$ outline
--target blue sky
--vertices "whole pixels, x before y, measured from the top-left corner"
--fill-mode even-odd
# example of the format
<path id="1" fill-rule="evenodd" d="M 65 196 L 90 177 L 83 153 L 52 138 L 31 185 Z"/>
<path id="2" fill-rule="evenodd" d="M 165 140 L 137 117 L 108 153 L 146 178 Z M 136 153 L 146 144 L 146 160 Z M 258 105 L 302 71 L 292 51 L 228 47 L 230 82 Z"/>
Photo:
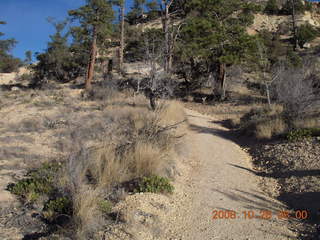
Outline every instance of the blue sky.
<path id="1" fill-rule="evenodd" d="M 63 20 L 67 15 L 67 11 L 71 9 L 75 9 L 84 4 L 85 0 L 0 0 L 0 20 L 8 23 L 5 25 L 0 25 L 0 32 L 4 32 L 5 34 L 4 38 L 15 38 L 18 42 L 18 43 L 11 53 L 16 57 L 25 58 L 25 51 L 30 50 L 34 53 L 37 52 L 42 52 L 46 47 L 49 40 L 49 35 L 55 32 L 51 24 L 47 22 L 47 17 L 53 17 L 58 20 Z M 132 0 L 127 0 L 127 10 L 131 4 Z"/>

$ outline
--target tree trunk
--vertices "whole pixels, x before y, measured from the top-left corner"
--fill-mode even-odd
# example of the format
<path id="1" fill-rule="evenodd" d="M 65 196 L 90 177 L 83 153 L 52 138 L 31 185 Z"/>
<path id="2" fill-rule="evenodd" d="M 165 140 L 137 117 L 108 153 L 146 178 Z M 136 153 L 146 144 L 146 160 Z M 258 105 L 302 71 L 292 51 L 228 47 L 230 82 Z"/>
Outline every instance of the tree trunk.
<path id="1" fill-rule="evenodd" d="M 271 102 L 270 93 L 270 89 L 268 83 L 265 83 L 266 91 L 266 92 L 268 103 L 269 108 L 271 109 Z"/>
<path id="2" fill-rule="evenodd" d="M 174 44 L 173 39 L 173 33 L 174 35 L 173 30 L 170 35 L 169 44 L 168 59 L 168 72 L 170 73 L 172 68 L 173 54 L 173 48 Z"/>
<path id="3" fill-rule="evenodd" d="M 93 36 L 91 50 L 90 58 L 87 71 L 87 75 L 85 83 L 85 87 L 86 91 L 91 91 L 92 89 L 92 81 L 94 73 L 95 60 L 97 51 L 97 34 L 96 29 L 94 26 L 93 32 Z"/>
<path id="4" fill-rule="evenodd" d="M 226 79 L 226 64 L 224 63 L 219 63 L 217 70 L 218 71 L 217 78 L 217 84 L 218 88 L 216 92 L 220 95 L 221 100 L 223 100 L 225 99 L 226 91 L 226 83 L 225 85 Z"/>
<path id="5" fill-rule="evenodd" d="M 165 10 L 164 28 L 165 34 L 165 70 L 168 74 L 169 70 L 169 47 L 170 49 L 169 42 L 169 8 L 166 1 Z"/>
<path id="6" fill-rule="evenodd" d="M 292 6 L 292 19 L 293 29 L 293 33 L 294 43 L 293 50 L 296 51 L 298 44 L 297 33 L 297 29 L 295 15 L 295 0 L 291 0 Z"/>
<path id="7" fill-rule="evenodd" d="M 122 2 L 121 9 L 121 35 L 120 44 L 119 61 L 119 71 L 121 72 L 123 71 L 123 67 L 124 51 L 124 37 L 125 19 L 125 0 Z"/>
<path id="8" fill-rule="evenodd" d="M 170 73 L 170 65 L 171 65 L 170 61 L 171 61 L 170 57 L 171 53 L 170 48 L 170 37 L 169 26 L 170 22 L 169 9 L 173 1 L 174 0 L 167 1 L 169 0 L 162 0 L 162 4 L 163 3 L 165 8 L 164 11 L 165 11 L 162 22 L 163 24 L 163 28 L 165 36 L 165 59 L 164 57 L 165 63 L 163 64 L 165 64 L 164 68 L 166 73 Z"/>

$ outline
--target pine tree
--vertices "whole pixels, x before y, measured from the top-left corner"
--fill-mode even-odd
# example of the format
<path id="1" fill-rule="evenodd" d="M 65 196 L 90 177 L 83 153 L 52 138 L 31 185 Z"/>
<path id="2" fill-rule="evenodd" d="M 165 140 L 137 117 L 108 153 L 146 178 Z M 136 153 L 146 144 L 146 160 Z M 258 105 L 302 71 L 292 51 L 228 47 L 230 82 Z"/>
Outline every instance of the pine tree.
<path id="1" fill-rule="evenodd" d="M 171 43 L 172 45 L 172 39 L 170 39 L 170 33 L 169 29 L 170 23 L 170 8 L 174 0 L 161 0 L 162 20 L 163 29 L 165 37 L 165 41 L 164 68 L 167 73 L 170 73 L 171 71 L 172 59 L 172 54 L 171 50 L 172 48 Z"/>
<path id="2" fill-rule="evenodd" d="M 25 58 L 24 62 L 27 64 L 31 64 L 32 62 L 32 51 L 29 50 L 25 52 Z"/>
<path id="3" fill-rule="evenodd" d="M 53 22 L 52 20 L 48 20 L 54 25 L 56 31 L 53 35 L 49 36 L 50 38 L 46 51 L 36 56 L 38 64 L 34 65 L 33 67 L 35 74 L 36 80 L 38 84 L 45 79 L 52 79 L 56 80 L 60 82 L 66 82 L 71 80 L 78 76 L 82 65 L 75 64 L 74 60 L 73 55 L 68 44 L 68 39 L 69 33 L 64 33 L 65 28 L 67 23 L 66 21 L 60 22 Z"/>
<path id="4" fill-rule="evenodd" d="M 256 5 L 240 0 L 191 0 L 187 5 L 188 16 L 185 24 L 182 29 L 181 43 L 180 46 L 182 57 L 185 59 L 197 59 L 202 61 L 207 64 L 211 79 L 215 74 L 218 85 L 218 92 L 223 100 L 225 96 L 226 66 L 241 62 L 249 54 L 250 50 L 255 49 L 254 38 L 248 35 L 246 29 L 252 23 L 254 18 L 252 12 L 258 9 Z"/>
<path id="5" fill-rule="evenodd" d="M 12 38 L 10 39 L 0 40 L 0 72 L 10 73 L 11 72 L 16 71 L 21 64 L 22 64 L 20 59 L 13 57 L 10 52 L 14 47 L 17 43 L 18 42 L 14 39 Z M 0 21 L 0 25 L 3 25 L 7 23 L 3 21 Z M 4 33 L 0 32 L 0 37 L 4 36 Z"/>
<path id="6" fill-rule="evenodd" d="M 125 5 L 126 1 L 124 0 L 112 0 L 111 3 L 119 7 L 119 13 L 120 31 L 120 39 L 119 58 L 119 71 L 122 72 L 123 68 L 124 56 L 125 38 Z"/>
<path id="7" fill-rule="evenodd" d="M 264 12 L 268 14 L 275 15 L 279 13 L 279 8 L 277 4 L 277 0 L 268 0 L 268 1 L 264 10 Z"/>
<path id="8" fill-rule="evenodd" d="M 138 19 L 142 17 L 144 13 L 144 9 L 146 2 L 146 0 L 134 0 L 133 3 L 133 5 L 130 12 L 127 15 L 128 22 L 131 24 L 136 24 Z"/>
<path id="9" fill-rule="evenodd" d="M 89 34 L 91 43 L 90 50 L 90 59 L 88 65 L 87 74 L 85 84 L 85 88 L 88 92 L 92 90 L 92 81 L 94 72 L 94 68 L 98 45 L 103 41 L 105 41 L 108 36 L 110 36 L 112 29 L 112 22 L 114 15 L 111 3 L 105 0 L 87 0 L 87 5 L 83 6 L 78 9 L 69 11 L 69 16 L 71 16 L 73 20 L 77 20 L 79 21 L 81 29 L 79 29 L 78 28 L 78 33 L 85 32 Z"/>

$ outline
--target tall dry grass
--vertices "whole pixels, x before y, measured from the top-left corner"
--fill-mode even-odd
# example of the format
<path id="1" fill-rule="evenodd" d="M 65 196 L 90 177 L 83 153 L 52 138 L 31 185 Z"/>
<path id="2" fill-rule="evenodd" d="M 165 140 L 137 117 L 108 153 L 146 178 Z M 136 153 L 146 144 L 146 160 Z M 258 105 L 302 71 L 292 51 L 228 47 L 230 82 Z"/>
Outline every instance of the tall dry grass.
<path id="1" fill-rule="evenodd" d="M 318 128 L 320 127 L 320 114 L 314 114 L 294 115 L 287 113 L 282 105 L 275 104 L 271 106 L 271 109 L 267 106 L 258 108 L 253 108 L 250 112 L 246 114 L 241 118 L 240 125 L 243 131 L 248 134 L 254 136 L 259 139 L 270 139 L 276 136 L 286 135 L 290 130 L 295 129 Z"/>
<path id="2" fill-rule="evenodd" d="M 108 98 L 104 103 L 102 113 L 103 118 L 91 119 L 93 126 L 99 126 L 99 129 L 104 129 L 103 136 L 96 137 L 103 140 L 95 144 L 87 144 L 85 134 L 88 134 L 88 129 L 79 127 L 73 135 L 72 145 L 75 152 L 70 158 L 65 171 L 61 178 L 68 187 L 73 199 L 75 223 L 76 223 L 78 236 L 83 236 L 90 237 L 99 228 L 100 222 L 102 216 L 97 207 L 97 202 L 102 199 L 111 192 L 114 187 L 122 185 L 121 183 L 133 180 L 147 176 L 156 175 L 168 177 L 167 174 L 174 165 L 174 153 L 177 136 L 181 135 L 186 127 L 186 118 L 183 108 L 178 102 L 172 101 L 160 101 L 155 112 L 150 109 L 146 98 L 142 96 L 125 97 L 118 94 L 112 99 Z M 96 131 L 92 127 L 90 131 Z M 99 122 L 105 121 L 104 125 Z M 97 221 L 94 220 L 97 215 Z"/>

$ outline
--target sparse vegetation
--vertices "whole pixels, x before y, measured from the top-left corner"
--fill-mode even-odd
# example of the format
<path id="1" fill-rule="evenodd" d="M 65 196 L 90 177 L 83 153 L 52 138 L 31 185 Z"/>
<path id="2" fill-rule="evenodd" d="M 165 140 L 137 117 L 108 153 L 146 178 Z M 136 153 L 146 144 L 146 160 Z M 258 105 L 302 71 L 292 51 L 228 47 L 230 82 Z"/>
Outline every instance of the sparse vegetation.
<path id="1" fill-rule="evenodd" d="M 62 131 L 64 136 L 72 136 L 74 139 L 63 138 L 61 145 L 65 154 L 69 155 L 68 161 L 47 163 L 29 172 L 25 178 L 7 187 L 11 192 L 21 198 L 26 203 L 43 205 L 41 215 L 49 222 L 54 224 L 64 215 L 67 222 L 70 222 L 76 226 L 78 236 L 91 236 L 96 230 L 101 228 L 106 221 L 110 221 L 109 213 L 111 213 L 113 204 L 119 200 L 112 195 L 113 189 L 122 187 L 124 191 L 134 191 L 134 189 L 128 189 L 121 184 L 137 179 L 143 179 L 139 186 L 141 191 L 172 193 L 174 187 L 169 183 L 168 176 L 169 169 L 174 166 L 173 154 L 175 143 L 174 137 L 182 134 L 185 117 L 183 110 L 178 102 L 161 102 L 155 111 L 149 109 L 146 98 L 142 96 L 126 99 L 120 92 L 111 97 L 88 102 L 101 102 L 102 106 L 96 114 L 76 119 L 69 115 L 62 123 L 60 115 L 45 118 L 43 122 L 43 131 Z M 88 142 L 94 140 L 95 144 L 90 148 L 83 144 L 83 138 Z M 91 118 L 91 124 L 81 125 L 81 121 L 86 121 L 87 117 Z M 60 128 L 64 123 L 68 121 L 68 128 Z M 29 126 L 24 131 L 32 131 Z M 88 99 L 80 99 L 87 102 Z"/>
<path id="2" fill-rule="evenodd" d="M 260 174 L 273 178 L 279 166 L 291 171 L 279 173 L 289 175 L 310 168 L 316 155 L 312 151 L 318 147 L 320 133 L 319 108 L 320 95 L 319 48 L 313 48 L 319 37 L 319 29 L 310 24 L 315 18 L 311 14 L 311 20 L 301 24 L 298 15 L 313 9 L 311 4 L 301 0 L 287 1 L 270 0 L 266 2 L 233 0 L 135 0 L 131 10 L 125 9 L 129 3 L 122 0 L 86 0 L 85 5 L 68 12 L 68 20 L 57 22 L 49 19 L 56 29 L 44 51 L 36 54 L 37 63 L 32 63 L 32 52 L 27 50 L 24 64 L 30 65 L 1 85 L 0 108 L 1 154 L 5 171 L 7 166 L 11 170 L 5 180 L 15 182 L 8 185 L 7 190 L 16 196 L 26 208 L 22 214 L 31 215 L 49 225 L 48 236 L 57 231 L 58 238 L 99 239 L 115 221 L 130 224 L 123 219 L 136 218 L 122 215 L 119 211 L 122 200 L 147 196 L 169 199 L 177 196 L 176 192 L 181 190 L 173 180 L 180 169 L 176 161 L 176 148 L 188 125 L 184 109 L 179 100 L 184 99 L 186 107 L 214 117 L 207 124 L 220 124 L 233 130 L 228 132 L 221 128 L 214 132 L 208 127 L 190 126 L 190 131 L 212 134 L 232 140 L 231 134 L 239 133 L 239 137 L 263 146 L 268 142 L 274 144 L 268 149 L 277 149 L 276 155 L 285 147 L 283 155 L 289 154 L 291 163 L 262 152 L 253 162 L 267 172 Z M 17 44 L 14 39 L 0 40 L 0 72 L 15 72 L 22 63 L 11 55 L 10 50 Z M 311 162 L 295 159 L 294 147 L 298 149 L 308 148 L 309 154 L 300 154 Z M 121 22 L 114 21 L 115 12 L 120 9 Z M 148 225 L 144 215 L 141 225 Z M 291 191 L 301 190 L 297 184 Z M 312 178 L 318 185 L 318 179 Z"/>

